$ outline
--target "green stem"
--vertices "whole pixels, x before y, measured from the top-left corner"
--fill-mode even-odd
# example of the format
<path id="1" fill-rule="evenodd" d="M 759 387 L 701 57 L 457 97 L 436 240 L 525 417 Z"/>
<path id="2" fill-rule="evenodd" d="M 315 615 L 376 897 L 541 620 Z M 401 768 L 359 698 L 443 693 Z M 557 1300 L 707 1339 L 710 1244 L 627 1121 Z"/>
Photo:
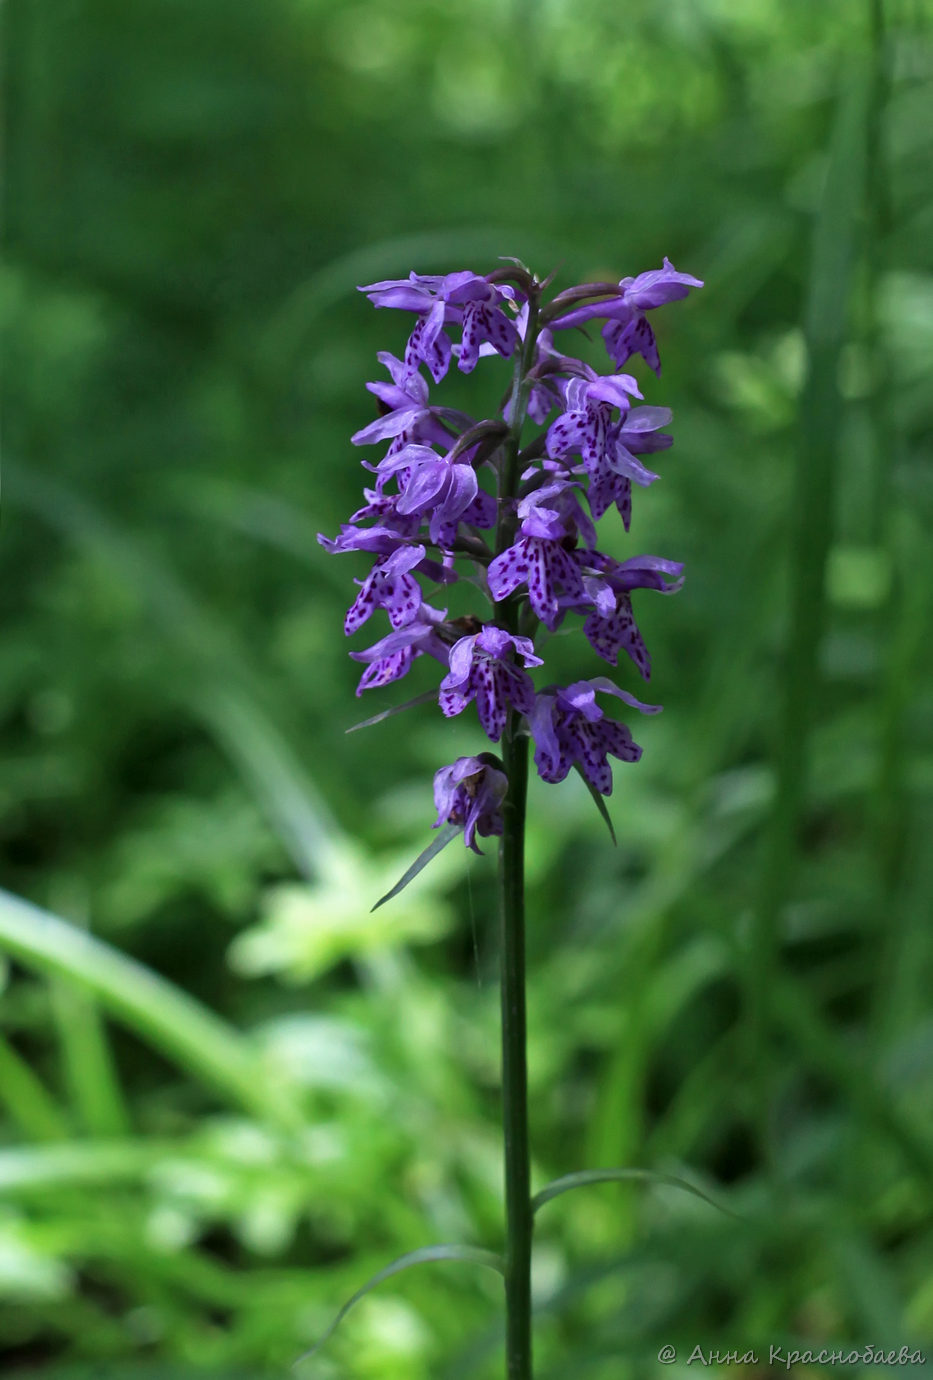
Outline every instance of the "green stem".
<path id="1" fill-rule="evenodd" d="M 519 727 L 520 716 L 512 710 L 503 739 L 503 759 L 510 786 L 504 805 L 499 874 L 503 1077 L 503 1117 L 505 1152 L 507 1334 L 506 1339 L 506 1380 L 531 1380 L 532 1372 L 530 1272 L 533 1216 L 531 1208 L 527 1092 L 524 904 L 524 836 L 528 759 L 528 737 Z"/>
<path id="2" fill-rule="evenodd" d="M 503 808 L 503 832 L 500 851 L 499 880 L 504 1156 L 506 1220 L 506 1380 L 532 1380 L 531 1299 L 531 1259 L 533 1216 L 530 1189 L 527 1078 L 524 897 L 524 839 L 528 768 L 528 735 L 518 711 L 511 709 L 502 741 L 503 762 L 509 785 Z M 499 478 L 500 505 L 495 548 L 499 553 L 511 544 L 517 526 L 513 503 L 518 491 L 520 443 L 531 385 L 528 376 L 533 363 L 538 326 L 538 295 L 529 300 L 529 318 L 521 355 L 516 365 L 510 433 Z M 501 619 L 510 632 L 518 634 L 521 603 L 513 597 L 505 601 Z"/>

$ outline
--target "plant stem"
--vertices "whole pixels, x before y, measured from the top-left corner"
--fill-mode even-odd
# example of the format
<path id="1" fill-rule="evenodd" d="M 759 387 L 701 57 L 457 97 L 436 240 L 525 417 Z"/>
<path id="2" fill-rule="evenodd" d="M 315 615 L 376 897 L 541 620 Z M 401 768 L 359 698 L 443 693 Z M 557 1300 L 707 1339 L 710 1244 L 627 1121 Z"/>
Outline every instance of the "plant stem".
<path id="1" fill-rule="evenodd" d="M 509 785 L 503 808 L 503 833 L 500 850 L 499 879 L 504 1156 L 506 1215 L 506 1380 L 532 1380 L 531 1301 L 531 1256 L 533 1213 L 530 1192 L 527 1080 L 524 908 L 524 838 L 528 769 L 528 736 L 520 714 L 513 708 L 509 713 L 502 741 L 502 758 Z M 531 385 L 529 372 L 533 365 L 538 327 L 539 288 L 530 293 L 528 320 L 513 383 L 510 432 L 499 474 L 499 517 L 496 536 L 497 553 L 511 545 L 516 528 L 515 499 L 518 491 L 521 436 Z M 519 633 L 521 605 L 515 595 L 504 602 L 501 619 L 512 634 Z"/>
<path id="2" fill-rule="evenodd" d="M 532 1380 L 530 1269 L 531 1265 L 532 1217 L 530 1186 L 527 1088 L 524 908 L 524 837 L 528 760 L 528 737 L 520 728 L 520 716 L 512 709 L 503 738 L 503 761 L 510 785 L 503 809 L 503 833 L 500 852 L 499 887 L 503 1077 L 503 1108 L 506 1216 L 506 1380 Z"/>

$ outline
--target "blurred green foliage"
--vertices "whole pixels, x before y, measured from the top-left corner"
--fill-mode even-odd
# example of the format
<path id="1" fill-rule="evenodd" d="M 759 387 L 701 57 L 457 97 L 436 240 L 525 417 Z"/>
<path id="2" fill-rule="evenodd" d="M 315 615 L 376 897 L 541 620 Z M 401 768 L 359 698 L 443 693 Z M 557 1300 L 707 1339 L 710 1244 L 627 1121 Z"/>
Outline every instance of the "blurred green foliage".
<path id="1" fill-rule="evenodd" d="M 479 742 L 478 727 L 425 708 L 346 737 L 343 730 L 390 700 L 357 704 L 340 621 L 363 563 L 330 560 L 314 542 L 356 508 L 362 472 L 347 436 L 369 420 L 375 350 L 401 348 L 406 324 L 363 303 L 354 285 L 409 271 L 488 270 L 509 253 L 567 284 L 674 263 L 708 282 L 704 293 L 659 318 L 665 374 L 646 399 L 674 406 L 677 446 L 612 549 L 684 558 L 689 582 L 677 599 L 638 605 L 665 716 L 641 725 L 644 761 L 616 774 L 614 851 L 580 782 L 532 790 L 530 837 L 530 1045 L 536 1185 L 573 1169 L 625 1164 L 685 1176 L 742 1216 L 727 1217 L 673 1188 L 612 1185 L 582 1189 L 543 1209 L 537 1242 L 540 1380 L 654 1375 L 658 1348 L 920 1344 L 933 1336 L 933 936 L 933 702 L 931 698 L 933 259 L 933 18 L 925 0 L 668 0 L 520 0 L 218 3 L 214 0 L 9 0 L 2 13 L 6 59 L 5 250 L 0 282 L 5 394 L 0 665 L 0 841 L 4 888 L 71 922 L 69 930 L 10 899 L 0 901 L 0 1289 L 0 1337 L 8 1369 L 65 1378 L 280 1375 L 370 1272 L 428 1241 L 501 1242 L 492 864 L 450 849 L 391 907 L 367 911 L 430 837 L 432 771 Z M 404 1273 L 364 1302 L 304 1374 L 350 1380 L 460 1380 L 499 1374 L 500 1281 L 450 1262 Z M 598 673 L 581 638 L 551 643 L 556 676 Z M 465 407 L 487 408 L 496 363 L 457 384 Z M 419 665 L 407 695 L 431 684 Z"/>

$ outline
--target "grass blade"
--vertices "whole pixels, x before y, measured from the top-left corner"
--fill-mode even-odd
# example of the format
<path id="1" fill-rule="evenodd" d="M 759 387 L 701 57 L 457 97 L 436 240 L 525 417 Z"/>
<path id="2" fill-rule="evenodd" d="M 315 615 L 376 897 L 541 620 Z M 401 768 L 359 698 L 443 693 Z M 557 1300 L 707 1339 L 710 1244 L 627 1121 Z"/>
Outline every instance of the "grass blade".
<path id="1" fill-rule="evenodd" d="M 819 651 L 824 628 L 826 568 L 833 532 L 833 511 L 841 436 L 840 358 L 847 332 L 857 256 L 859 221 L 864 195 L 869 85 L 864 70 L 846 74 L 837 109 L 822 200 L 815 222 L 804 324 L 808 366 L 800 405 L 798 442 L 791 503 L 790 635 L 785 658 L 775 761 L 776 789 L 749 958 L 747 998 L 755 1064 L 763 1070 L 759 1116 L 762 1136 L 768 1120 L 772 1080 L 769 1074 L 772 987 L 779 956 L 779 924 L 792 879 L 798 830 L 805 800 L 811 705 L 818 682 Z"/>
<path id="2" fill-rule="evenodd" d="M 0 1098 L 11 1120 L 31 1140 L 42 1142 L 62 1140 L 68 1135 L 68 1126 L 64 1113 L 29 1066 L 15 1051 L 4 1038 L 0 1036 Z"/>
<path id="3" fill-rule="evenodd" d="M 716 1202 L 701 1190 L 682 1178 L 654 1171 L 635 1168 L 609 1168 L 573 1172 L 554 1180 L 532 1198 L 532 1209 L 535 1213 L 545 1204 L 555 1198 L 578 1188 L 612 1182 L 635 1181 L 671 1186 L 687 1192 L 727 1215 L 739 1219 L 736 1213 Z"/>
<path id="4" fill-rule="evenodd" d="M 291 1105 L 273 1089 L 257 1051 L 245 1037 L 191 997 L 148 968 L 77 927 L 6 892 L 0 890 L 0 948 L 21 964 L 42 975 L 63 980 L 93 997 L 115 1017 L 184 1070 L 198 1078 L 250 1113 L 279 1123 L 294 1124 L 297 1115 Z"/>
<path id="5" fill-rule="evenodd" d="M 329 1340 L 345 1317 L 354 1306 L 383 1281 L 404 1270 L 419 1264 L 453 1260 L 476 1264 L 493 1269 L 504 1276 L 506 1264 L 499 1255 L 484 1248 L 442 1244 L 417 1249 L 398 1258 L 371 1277 L 343 1306 L 319 1341 L 295 1362 L 296 1366 L 313 1356 Z"/>
<path id="6" fill-rule="evenodd" d="M 59 1034 L 66 1080 L 77 1115 L 87 1134 L 101 1137 L 126 1135 L 130 1128 L 129 1117 L 113 1060 L 106 1029 L 96 1003 L 68 983 L 56 981 L 51 984 L 52 1010 Z"/>
<path id="7" fill-rule="evenodd" d="M 184 1153 L 184 1147 L 170 1142 L 124 1140 L 99 1142 L 89 1141 L 23 1148 L 5 1148 L 0 1151 L 0 1191 L 6 1200 L 11 1196 L 36 1194 L 42 1196 L 59 1188 L 108 1187 L 117 1183 L 133 1182 L 174 1153 Z"/>

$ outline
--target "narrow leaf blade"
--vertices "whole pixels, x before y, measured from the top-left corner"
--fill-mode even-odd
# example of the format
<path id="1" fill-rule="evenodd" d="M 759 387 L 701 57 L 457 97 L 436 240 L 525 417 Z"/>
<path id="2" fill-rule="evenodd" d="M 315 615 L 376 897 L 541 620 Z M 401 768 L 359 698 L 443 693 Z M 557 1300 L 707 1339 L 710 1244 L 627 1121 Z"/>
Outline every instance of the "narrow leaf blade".
<path id="1" fill-rule="evenodd" d="M 537 1212 L 545 1203 L 574 1189 L 607 1182 L 638 1181 L 676 1187 L 689 1193 L 729 1216 L 738 1218 L 738 1214 L 716 1202 L 700 1189 L 683 1179 L 673 1175 L 636 1168 L 608 1168 L 573 1172 L 554 1180 L 532 1198 L 532 1211 Z"/>
<path id="2" fill-rule="evenodd" d="M 146 966 L 79 927 L 0 889 L 0 951 L 42 976 L 67 982 L 74 990 L 87 994 L 112 1016 L 192 1076 L 197 1076 L 256 1117 L 291 1126 L 298 1124 L 298 1115 L 286 1090 L 269 1084 L 258 1046 L 193 997 Z"/>
<path id="3" fill-rule="evenodd" d="M 461 826 L 453 824 L 447 824 L 407 870 L 395 886 L 375 903 L 370 910 L 374 911 L 397 895 L 456 837 L 463 832 Z"/>
<path id="4" fill-rule="evenodd" d="M 484 1248 L 450 1244 L 443 1244 L 416 1249 L 399 1257 L 372 1276 L 342 1307 L 326 1331 L 313 1347 L 301 1355 L 294 1364 L 297 1366 L 318 1352 L 330 1338 L 351 1309 L 382 1282 L 407 1268 L 424 1263 L 432 1263 L 450 1260 L 461 1261 L 491 1268 L 504 1275 L 505 1263 L 501 1256 Z"/>
<path id="5" fill-rule="evenodd" d="M 614 828 L 603 796 L 585 777 L 578 763 L 574 763 L 574 768 L 581 777 L 596 805 L 599 812 L 606 824 L 614 845 L 618 846 Z"/>
<path id="6" fill-rule="evenodd" d="M 347 734 L 352 733 L 364 728 L 376 725 L 386 719 L 405 710 L 436 700 L 437 690 L 429 690 L 399 705 L 388 708 L 369 718 L 353 725 L 345 730 Z"/>

